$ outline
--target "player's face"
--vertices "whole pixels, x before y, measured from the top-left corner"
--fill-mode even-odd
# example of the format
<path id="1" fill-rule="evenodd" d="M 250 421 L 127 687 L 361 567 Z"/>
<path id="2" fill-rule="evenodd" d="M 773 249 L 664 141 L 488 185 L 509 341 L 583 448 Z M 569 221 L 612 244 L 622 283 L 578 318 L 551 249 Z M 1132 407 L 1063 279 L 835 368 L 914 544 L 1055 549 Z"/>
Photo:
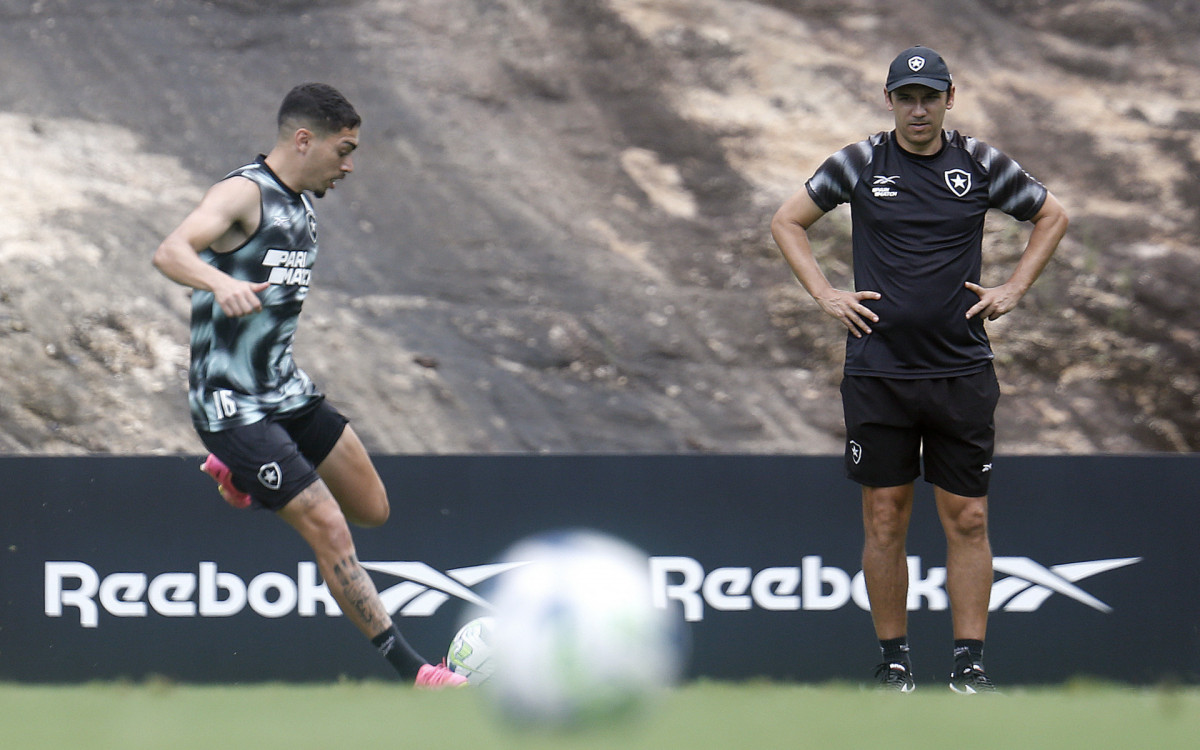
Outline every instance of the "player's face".
<path id="1" fill-rule="evenodd" d="M 323 197 L 327 190 L 334 188 L 336 181 L 342 179 L 354 170 L 352 154 L 358 146 L 359 128 L 347 128 L 337 133 L 314 139 L 307 155 L 308 186 L 317 198 Z"/>
<path id="2" fill-rule="evenodd" d="M 887 107 L 894 113 L 897 138 L 901 146 L 912 153 L 923 154 L 935 153 L 941 146 L 941 133 L 947 110 L 953 107 L 954 87 L 944 93 L 920 84 L 910 84 L 899 88 L 887 94 Z"/>

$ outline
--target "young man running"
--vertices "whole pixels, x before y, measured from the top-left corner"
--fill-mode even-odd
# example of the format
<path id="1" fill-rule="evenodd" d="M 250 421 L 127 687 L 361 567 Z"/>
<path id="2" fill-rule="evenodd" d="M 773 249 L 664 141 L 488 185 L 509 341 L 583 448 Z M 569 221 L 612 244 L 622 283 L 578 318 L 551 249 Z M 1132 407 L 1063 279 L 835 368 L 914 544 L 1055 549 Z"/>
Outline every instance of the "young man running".
<path id="1" fill-rule="evenodd" d="M 345 419 L 292 360 L 292 342 L 317 253 L 317 220 L 307 191 L 320 198 L 353 170 L 353 155 L 359 144 L 360 115 L 336 89 L 323 84 L 301 84 L 288 93 L 279 108 L 277 140 L 269 153 L 236 170 L 209 189 L 197 207 L 164 240 L 154 254 L 153 265 L 173 281 L 192 288 L 190 404 L 194 425 L 210 453 L 202 468 L 217 480 L 222 494 L 234 506 L 258 505 L 273 511 L 296 530 L 311 547 L 324 580 L 345 615 L 379 649 L 402 677 L 421 687 L 457 686 L 467 682 L 441 665 L 430 665 L 407 644 L 384 607 L 373 583 L 357 559 L 349 523 L 370 527 L 384 524 L 390 512 L 386 491 L 361 441 Z"/>

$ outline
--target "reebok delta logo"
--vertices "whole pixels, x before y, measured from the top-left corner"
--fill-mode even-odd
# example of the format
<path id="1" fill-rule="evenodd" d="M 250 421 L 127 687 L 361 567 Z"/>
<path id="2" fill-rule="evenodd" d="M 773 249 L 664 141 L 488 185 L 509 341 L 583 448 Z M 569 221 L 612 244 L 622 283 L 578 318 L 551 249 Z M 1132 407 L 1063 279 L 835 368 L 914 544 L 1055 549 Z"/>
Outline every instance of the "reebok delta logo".
<path id="1" fill-rule="evenodd" d="M 895 187 L 900 177 L 899 175 L 890 176 L 886 175 L 875 175 L 872 182 L 872 196 L 878 198 L 893 198 L 898 196 L 899 194 Z"/>
<path id="2" fill-rule="evenodd" d="M 992 565 L 996 573 L 1007 573 L 1009 577 L 994 582 L 989 607 L 990 611 L 1029 612 L 1035 611 L 1044 601 L 1055 593 L 1059 593 L 1100 612 L 1108 613 L 1112 611 L 1111 607 L 1075 585 L 1075 582 L 1101 573 L 1141 562 L 1141 557 L 1124 558 L 1053 565 L 1048 568 L 1026 557 L 996 557 Z"/>
<path id="3" fill-rule="evenodd" d="M 407 616 L 428 616 L 452 598 L 486 609 L 492 609 L 492 605 L 469 588 L 526 563 L 521 562 L 495 563 L 453 569 L 443 573 L 422 562 L 361 562 L 363 568 L 402 579 L 402 581 L 387 588 L 380 587 L 379 595 L 389 614 Z"/>

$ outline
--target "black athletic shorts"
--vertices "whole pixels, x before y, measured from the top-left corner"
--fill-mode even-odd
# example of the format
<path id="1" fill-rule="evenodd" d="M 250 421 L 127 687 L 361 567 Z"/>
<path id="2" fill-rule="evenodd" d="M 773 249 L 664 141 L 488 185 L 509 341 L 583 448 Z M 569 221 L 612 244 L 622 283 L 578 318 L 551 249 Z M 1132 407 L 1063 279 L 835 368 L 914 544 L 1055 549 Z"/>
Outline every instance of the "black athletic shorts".
<path id="1" fill-rule="evenodd" d="M 331 453 L 349 421 L 323 399 L 299 412 L 264 419 L 254 423 L 216 432 L 199 432 L 200 437 L 206 448 L 230 468 L 235 486 L 250 495 L 256 505 L 277 511 L 318 479 L 316 468 Z"/>
<path id="2" fill-rule="evenodd" d="M 848 478 L 869 487 L 890 487 L 908 484 L 920 476 L 923 458 L 925 480 L 947 491 L 969 497 L 987 496 L 994 448 L 994 413 L 999 397 L 999 385 L 990 363 L 984 370 L 963 376 L 923 379 L 904 379 L 845 375 L 841 388 L 847 435 L 845 465 Z"/>

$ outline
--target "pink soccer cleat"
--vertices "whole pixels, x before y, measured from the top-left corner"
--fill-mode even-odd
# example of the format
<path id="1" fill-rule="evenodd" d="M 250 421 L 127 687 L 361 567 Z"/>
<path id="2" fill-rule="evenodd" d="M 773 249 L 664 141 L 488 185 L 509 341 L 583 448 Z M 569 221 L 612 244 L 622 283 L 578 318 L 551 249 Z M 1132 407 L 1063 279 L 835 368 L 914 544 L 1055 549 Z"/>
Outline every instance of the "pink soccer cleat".
<path id="1" fill-rule="evenodd" d="M 233 483 L 231 472 L 228 467 L 213 454 L 209 454 L 202 465 L 200 470 L 213 478 L 218 483 L 220 495 L 232 506 L 239 509 L 247 508 L 251 503 L 250 495 L 237 489 Z"/>
<path id="2" fill-rule="evenodd" d="M 467 678 L 450 670 L 443 662 L 437 665 L 427 664 L 420 668 L 415 681 L 415 687 L 423 689 L 439 690 L 446 688 L 456 688 L 465 687 L 468 683 Z"/>

